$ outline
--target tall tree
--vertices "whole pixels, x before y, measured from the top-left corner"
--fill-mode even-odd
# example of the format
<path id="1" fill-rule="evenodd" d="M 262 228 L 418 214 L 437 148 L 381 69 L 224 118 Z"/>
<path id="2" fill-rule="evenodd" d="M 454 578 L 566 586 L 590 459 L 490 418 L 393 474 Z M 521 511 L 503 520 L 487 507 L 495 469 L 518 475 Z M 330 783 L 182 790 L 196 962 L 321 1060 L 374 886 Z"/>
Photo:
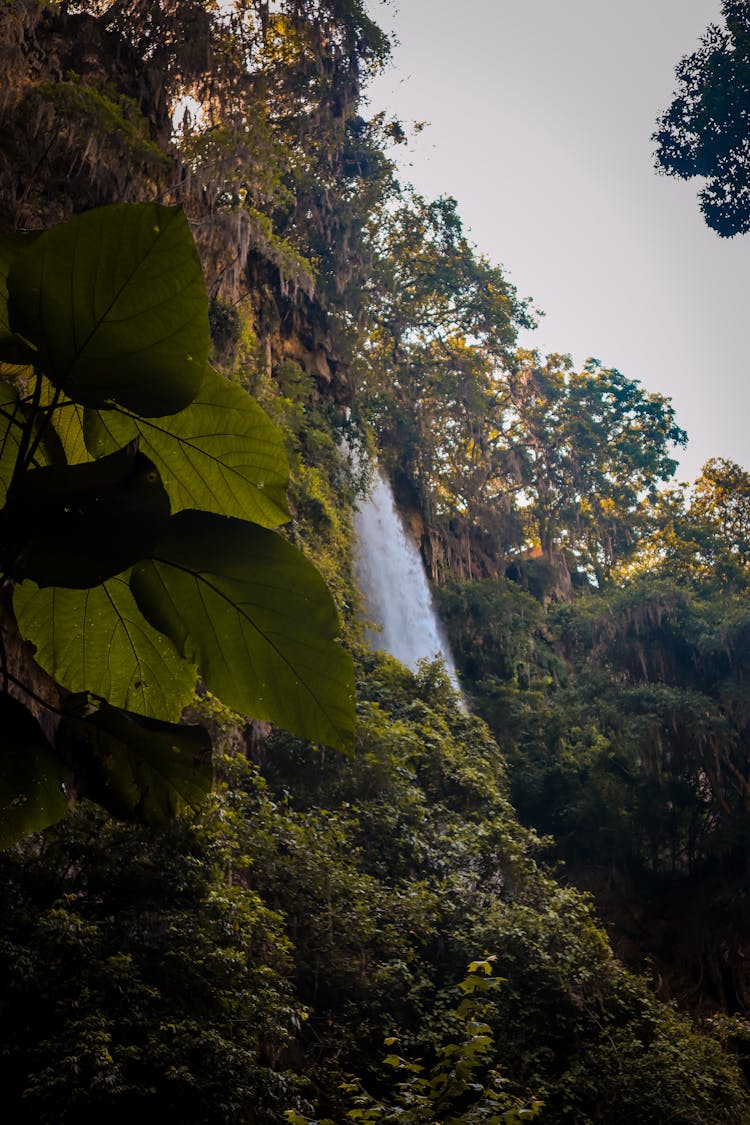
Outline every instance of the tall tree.
<path id="1" fill-rule="evenodd" d="M 371 317 L 370 330 L 356 364 L 363 406 L 375 426 L 385 457 L 411 485 L 426 519 L 429 536 L 439 535 L 440 524 L 452 519 L 468 524 L 494 525 L 501 505 L 493 498 L 492 509 L 485 504 L 487 480 L 492 475 L 487 443 L 505 392 L 497 377 L 513 355 L 518 328 L 533 324 L 527 301 L 520 299 L 500 268 L 492 265 L 467 239 L 454 199 L 442 198 L 429 202 L 415 193 L 403 197 L 397 206 L 384 207 L 373 217 L 374 269 L 366 294 Z"/>
<path id="2" fill-rule="evenodd" d="M 658 393 L 646 393 L 637 381 L 628 379 L 617 370 L 604 368 L 595 360 L 588 360 L 580 372 L 574 371 L 569 357 L 552 354 L 543 362 L 537 352 L 521 351 L 507 378 L 509 401 L 504 429 L 498 440 L 502 447 L 505 474 L 518 491 L 530 538 L 548 558 L 556 551 L 569 550 L 584 569 L 603 585 L 615 564 L 631 552 L 648 524 L 649 500 L 655 496 L 657 484 L 669 478 L 677 467 L 669 446 L 685 444 L 686 435 L 674 422 L 674 411 L 668 399 Z"/>

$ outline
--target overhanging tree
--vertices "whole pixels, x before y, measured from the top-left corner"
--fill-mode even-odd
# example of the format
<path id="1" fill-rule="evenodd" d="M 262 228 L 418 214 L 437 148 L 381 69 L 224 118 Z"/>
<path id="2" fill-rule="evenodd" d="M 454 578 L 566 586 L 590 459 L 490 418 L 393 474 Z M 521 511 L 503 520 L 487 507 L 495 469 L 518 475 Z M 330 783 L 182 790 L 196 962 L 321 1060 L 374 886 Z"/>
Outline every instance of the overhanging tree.
<path id="1" fill-rule="evenodd" d="M 35 646 L 37 663 L 64 689 L 59 699 L 40 699 L 37 689 L 10 669 L 7 651 L 2 653 L 3 760 L 0 769 L 0 839 L 3 843 L 60 819 L 71 789 L 94 798 L 111 811 L 153 824 L 199 805 L 210 785 L 210 744 L 204 730 L 175 723 L 193 694 L 197 667 L 205 685 L 238 712 L 284 725 L 297 734 L 344 748 L 351 744 L 353 726 L 352 661 L 339 645 L 337 613 L 320 574 L 274 529 L 288 518 L 285 496 L 287 470 L 281 434 L 243 390 L 210 368 L 207 303 L 200 263 L 186 219 L 178 208 L 122 204 L 90 212 L 41 233 L 5 236 L 0 243 L 0 389 L 0 555 L 3 583 L 22 635 Z M 57 716 L 45 733 L 28 705 Z"/>
<path id="2" fill-rule="evenodd" d="M 673 101 L 659 119 L 652 138 L 656 143 L 655 161 L 658 170 L 682 179 L 703 178 L 705 183 L 699 194 L 700 207 L 707 224 L 723 237 L 746 233 L 750 228 L 750 5 L 747 0 L 722 0 L 723 27 L 712 23 L 706 30 L 698 50 L 682 59 L 676 68 L 677 86 Z"/>

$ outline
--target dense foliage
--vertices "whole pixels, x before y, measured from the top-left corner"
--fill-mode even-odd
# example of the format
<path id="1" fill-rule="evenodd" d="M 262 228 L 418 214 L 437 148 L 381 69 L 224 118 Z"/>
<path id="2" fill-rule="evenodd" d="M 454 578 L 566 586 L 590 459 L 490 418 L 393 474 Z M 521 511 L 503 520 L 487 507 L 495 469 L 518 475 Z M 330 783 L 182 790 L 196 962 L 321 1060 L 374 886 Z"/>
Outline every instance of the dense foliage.
<path id="1" fill-rule="evenodd" d="M 467 240 L 454 200 L 427 201 L 396 184 L 386 145 L 404 140 L 399 123 L 362 117 L 361 86 L 388 56 L 388 41 L 358 0 L 11 2 L 0 7 L 0 52 L 5 72 L 0 208 L 9 314 L 0 324 L 3 352 L 1 469 L 26 482 L 6 508 L 3 562 L 15 581 L 1 612 L 8 639 L 18 623 L 55 681 L 30 661 L 5 671 L 36 694 L 89 690 L 103 660 L 66 665 L 49 632 L 76 642 L 80 597 L 108 587 L 107 614 L 127 594 L 191 672 L 169 712 L 211 734 L 217 782 L 191 821 L 149 815 L 155 782 L 113 786 L 112 745 L 95 759 L 99 771 L 70 815 L 0 853 L 3 1105 L 11 1121 L 88 1123 L 174 1116 L 194 1125 L 328 1121 L 625 1123 L 711 1125 L 750 1118 L 742 1052 L 750 1040 L 746 1020 L 748 744 L 748 477 L 742 468 L 716 457 L 692 490 L 670 487 L 674 447 L 685 441 L 668 400 L 612 368 L 517 349 L 517 330 L 533 321 L 530 304 Z M 183 402 L 156 403 L 182 381 L 123 361 L 123 342 L 107 364 L 63 365 L 26 303 L 45 247 L 95 225 L 114 212 L 187 219 L 201 257 L 199 341 L 189 347 L 203 369 Z M 412 673 L 362 647 L 352 566 L 352 506 L 368 483 L 367 452 L 377 451 L 421 535 L 471 707 L 461 705 L 439 665 Z M 342 687 L 343 648 L 331 643 L 335 613 L 316 575 L 317 612 L 296 601 L 314 564 L 329 586 L 359 678 L 354 753 L 326 749 L 332 733 L 290 721 L 294 685 L 272 667 L 265 708 L 238 658 L 258 653 L 195 588 L 243 585 L 269 588 L 291 645 L 323 617 L 326 640 L 307 667 Z M 153 505 L 153 527 L 127 558 L 92 533 L 85 541 L 86 582 L 56 585 L 60 531 L 70 526 L 69 480 L 110 468 L 117 487 L 144 468 L 169 502 Z M 617 961 L 591 901 L 570 885 L 575 880 L 594 889 L 623 951 L 639 964 L 651 952 L 657 986 L 712 1019 L 698 1026 Z M 149 695 L 136 671 L 97 690 L 121 708 Z M 3 749 L 33 741 L 12 700 L 0 731 Z M 69 723 L 64 752 L 81 760 L 81 731 Z M 365 454 L 354 466 L 340 455 L 343 442 Z M 90 236 L 79 247 L 84 263 L 96 257 Z M 626 907 L 638 917 L 635 932 L 621 925 Z M 95 283 L 79 311 L 97 307 Z M 217 557 L 232 562 L 217 582 Z"/>
<path id="2" fill-rule="evenodd" d="M 380 254 L 368 293 L 371 328 L 356 357 L 359 399 L 407 504 L 417 505 L 425 523 L 422 546 L 434 580 L 441 581 L 453 573 L 472 578 L 496 571 L 498 555 L 536 549 L 569 580 L 576 570 L 604 585 L 615 566 L 631 555 L 652 523 L 651 506 L 657 487 L 674 473 L 673 448 L 686 442 L 669 400 L 591 358 L 578 373 L 568 356 L 516 349 L 517 330 L 532 323 L 527 306 L 499 271 L 484 260 L 466 240 L 453 200 L 430 203 L 412 196 L 384 219 L 376 243 Z"/>
<path id="3" fill-rule="evenodd" d="M 604 592 L 591 591 L 566 604 L 546 604 L 507 578 L 452 585 L 440 594 L 458 663 L 475 705 L 488 721 L 509 758 L 514 800 L 523 818 L 552 836 L 575 877 L 596 891 L 626 954 L 637 959 L 647 952 L 654 958 L 664 987 L 690 1005 L 746 1012 L 749 987 L 743 954 L 748 938 L 746 887 L 750 848 L 747 832 L 750 791 L 750 713 L 747 690 L 750 593 L 741 514 L 747 473 L 719 459 L 709 462 L 689 496 L 676 489 L 662 497 L 660 524 L 623 580 Z"/>
<path id="4" fill-rule="evenodd" d="M 404 1072 L 384 1056 L 431 1068 L 466 1035 L 459 1006 L 468 963 L 490 957 L 496 987 L 482 995 L 481 1019 L 493 1050 L 478 1060 L 474 1078 L 488 1092 L 498 1064 L 506 1108 L 543 1100 L 548 1122 L 624 1121 L 742 1122 L 749 1109 L 737 1075 L 714 1041 L 697 1036 L 684 1017 L 659 1003 L 615 961 L 587 903 L 543 874 L 535 862 L 539 841 L 519 826 L 506 797 L 503 759 L 483 723 L 461 710 L 439 668 L 427 667 L 416 679 L 389 659 L 364 655 L 361 664 L 357 755 L 349 759 L 279 734 L 257 750 L 263 769 L 233 754 L 219 760 L 221 785 L 197 824 L 153 831 L 109 823 L 89 808 L 1 860 L 7 905 L 2 922 L 2 951 L 10 987 L 3 994 L 3 1081 L 7 1108 L 14 1121 L 123 1121 L 154 1106 L 178 1107 L 185 1122 L 280 1121 L 285 1110 L 342 1121 L 362 1087 L 382 1107 L 405 1097 Z M 217 720 L 204 712 L 218 739 Z"/>

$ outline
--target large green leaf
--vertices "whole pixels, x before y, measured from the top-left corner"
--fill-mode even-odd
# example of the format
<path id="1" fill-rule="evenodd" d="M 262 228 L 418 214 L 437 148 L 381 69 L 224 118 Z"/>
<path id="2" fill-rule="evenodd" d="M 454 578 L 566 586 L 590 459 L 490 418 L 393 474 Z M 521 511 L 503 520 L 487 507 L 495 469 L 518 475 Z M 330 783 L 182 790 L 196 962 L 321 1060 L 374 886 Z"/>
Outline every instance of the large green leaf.
<path id="1" fill-rule="evenodd" d="M 93 459 L 86 446 L 83 429 L 83 422 L 86 408 L 74 402 L 51 385 L 47 379 L 41 379 L 41 406 L 51 411 L 50 427 L 56 436 L 63 453 L 64 463 L 79 464 Z M 108 449 L 107 453 L 115 451 Z"/>
<path id="2" fill-rule="evenodd" d="M 6 695 L 0 695 L 0 847 L 6 847 L 23 836 L 40 830 L 59 820 L 67 810 L 67 800 L 63 788 L 65 769 L 52 750 L 36 720 L 18 700 Z"/>
<path id="3" fill-rule="evenodd" d="M 158 416 L 180 411 L 195 397 L 205 369 L 209 348 L 207 301 L 199 259 L 187 221 L 181 209 L 151 204 L 118 204 L 85 213 L 46 231 L 12 261 L 8 275 L 8 311 L 11 329 L 29 340 L 37 349 L 38 363 L 50 380 L 76 402 L 104 408 L 113 402 L 145 415 Z"/>
<path id="4" fill-rule="evenodd" d="M 134 602 L 126 576 L 118 576 L 94 588 L 83 590 L 54 588 L 39 589 L 34 583 L 25 582 L 14 590 L 14 609 L 22 635 L 36 646 L 35 660 L 66 689 L 74 692 L 89 691 L 131 711 L 166 720 L 176 720 L 194 695 L 196 668 L 182 660 L 169 639 L 149 625 Z"/>
<path id="5" fill-rule="evenodd" d="M 138 418 L 119 412 L 86 410 L 84 420 L 87 447 L 96 456 L 113 451 L 138 435 L 141 450 L 155 462 L 170 498 L 173 511 L 194 508 L 242 518 L 271 528 L 289 519 L 286 498 L 288 471 L 282 433 L 243 389 L 207 367 L 197 398 L 183 412 L 163 418 L 151 419 Z"/>
<path id="6" fill-rule="evenodd" d="M 19 338 L 10 328 L 8 310 L 8 287 L 7 280 L 11 265 L 21 251 L 32 244 L 38 235 L 34 233 L 14 232 L 0 236 L 0 360 L 14 364 L 21 364 L 34 361 L 35 351 L 27 342 Z"/>
<path id="7" fill-rule="evenodd" d="M 119 573 L 151 551 L 166 526 L 170 513 L 169 500 L 152 462 L 138 451 L 136 442 L 98 461 L 72 466 L 39 468 L 25 473 L 12 484 L 0 515 L 1 556 L 5 572 L 17 580 L 29 578 L 42 586 L 53 585 L 79 588 L 94 586 Z"/>
<path id="8" fill-rule="evenodd" d="M 142 717 L 113 707 L 104 702 L 90 714 L 81 697 L 71 697 L 66 706 L 74 712 L 62 719 L 57 736 L 57 749 L 72 766 L 77 792 L 94 800 L 114 815 L 158 827 L 180 815 L 197 812 L 210 791 L 213 779 L 210 738 L 203 727 L 172 724 Z"/>
<path id="9" fill-rule="evenodd" d="M 228 705 L 245 714 L 275 722 L 301 736 L 348 749 L 353 741 L 354 711 L 353 669 L 349 656 L 334 640 L 340 628 L 334 604 L 321 576 L 307 560 L 279 535 L 250 523 L 187 510 L 172 518 L 166 535 L 152 559 L 140 562 L 133 570 L 131 586 L 139 606 L 154 626 L 169 635 L 186 659 L 196 662 L 208 687 Z"/>

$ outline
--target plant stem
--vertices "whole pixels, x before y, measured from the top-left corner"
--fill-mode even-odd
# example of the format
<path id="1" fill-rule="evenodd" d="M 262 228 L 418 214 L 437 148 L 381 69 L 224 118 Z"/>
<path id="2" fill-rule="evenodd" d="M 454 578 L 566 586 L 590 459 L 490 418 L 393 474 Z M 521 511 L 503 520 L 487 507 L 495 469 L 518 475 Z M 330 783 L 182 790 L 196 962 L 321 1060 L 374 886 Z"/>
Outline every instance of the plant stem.
<path id="1" fill-rule="evenodd" d="M 38 403 L 38 397 L 35 406 L 35 413 L 41 413 L 42 417 L 37 432 L 29 448 L 27 456 L 27 462 L 30 463 L 41 441 L 46 427 L 49 423 L 52 414 L 58 406 L 61 390 L 56 388 L 52 399 L 49 405 L 40 409 Z M 41 391 L 41 378 L 38 379 L 39 390 Z"/>
<path id="2" fill-rule="evenodd" d="M 65 716 L 66 712 L 60 708 L 44 699 L 25 683 L 17 678 L 4 667 L 3 670 L 3 675 L 5 682 L 9 681 L 47 710 L 61 716 Z"/>
<path id="3" fill-rule="evenodd" d="M 10 490 L 21 475 L 25 472 L 31 457 L 32 438 L 36 418 L 38 413 L 41 396 L 41 373 L 35 370 L 35 379 L 30 408 L 28 417 L 24 423 L 18 452 L 9 489 Z M 38 440 L 33 445 L 33 449 L 38 444 Z"/>

